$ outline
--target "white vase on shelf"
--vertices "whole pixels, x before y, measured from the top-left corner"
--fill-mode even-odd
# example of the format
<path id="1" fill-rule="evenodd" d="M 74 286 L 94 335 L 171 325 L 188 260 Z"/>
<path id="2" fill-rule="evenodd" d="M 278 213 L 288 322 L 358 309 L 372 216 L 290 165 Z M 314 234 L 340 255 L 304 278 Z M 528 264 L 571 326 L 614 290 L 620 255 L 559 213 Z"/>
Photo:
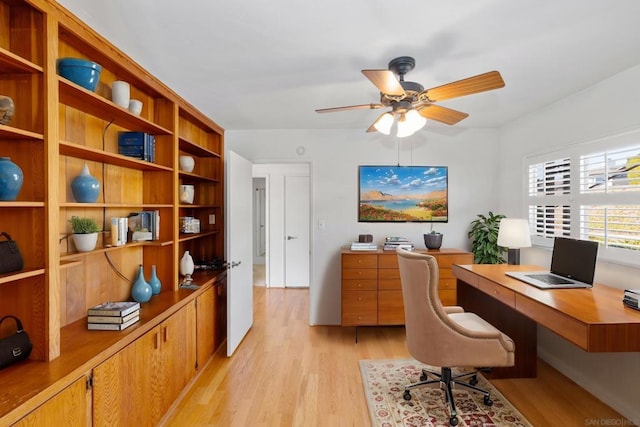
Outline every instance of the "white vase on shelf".
<path id="1" fill-rule="evenodd" d="M 189 252 L 190 251 L 185 251 L 180 261 L 180 273 L 184 276 L 189 276 L 193 274 L 195 268 L 193 259 Z"/>
<path id="2" fill-rule="evenodd" d="M 194 170 L 195 164 L 195 159 L 191 156 L 184 155 L 180 155 L 179 158 L 179 169 L 185 172 L 191 172 Z"/>

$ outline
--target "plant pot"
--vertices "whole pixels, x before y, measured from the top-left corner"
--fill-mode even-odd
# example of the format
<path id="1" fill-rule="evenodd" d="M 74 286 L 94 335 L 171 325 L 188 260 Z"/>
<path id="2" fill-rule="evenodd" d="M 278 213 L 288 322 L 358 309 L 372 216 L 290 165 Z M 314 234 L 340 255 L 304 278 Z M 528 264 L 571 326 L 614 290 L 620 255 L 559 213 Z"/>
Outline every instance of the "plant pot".
<path id="1" fill-rule="evenodd" d="M 73 238 L 76 249 L 80 252 L 87 252 L 91 251 L 95 249 L 97 243 L 98 233 L 91 233 L 87 234 L 72 234 Z"/>
<path id="2" fill-rule="evenodd" d="M 423 234 L 424 238 L 425 246 L 429 249 L 438 249 L 441 247 L 442 243 L 443 234 L 441 233 L 431 233 L 427 234 Z"/>

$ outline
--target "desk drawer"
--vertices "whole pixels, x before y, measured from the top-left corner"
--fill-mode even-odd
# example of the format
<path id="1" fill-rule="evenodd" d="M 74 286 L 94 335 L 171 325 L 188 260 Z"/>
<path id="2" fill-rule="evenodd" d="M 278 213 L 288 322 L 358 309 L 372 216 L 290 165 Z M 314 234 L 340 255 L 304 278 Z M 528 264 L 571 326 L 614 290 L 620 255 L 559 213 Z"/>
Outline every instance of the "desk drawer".
<path id="1" fill-rule="evenodd" d="M 365 291 L 363 290 L 372 291 L 377 291 L 377 279 L 343 279 L 342 283 L 342 287 L 343 291 Z"/>
<path id="2" fill-rule="evenodd" d="M 378 275 L 378 270 L 374 269 L 363 269 L 342 269 L 342 280 L 349 279 L 377 279 Z"/>
<path id="3" fill-rule="evenodd" d="M 357 268 L 358 269 L 366 268 L 371 269 L 376 269 L 378 266 L 378 256 L 375 254 L 342 254 L 342 268 L 345 269 Z"/>
<path id="4" fill-rule="evenodd" d="M 486 279 L 480 278 L 479 282 L 478 287 L 481 291 L 509 306 L 515 309 L 515 292 L 512 291 Z"/>

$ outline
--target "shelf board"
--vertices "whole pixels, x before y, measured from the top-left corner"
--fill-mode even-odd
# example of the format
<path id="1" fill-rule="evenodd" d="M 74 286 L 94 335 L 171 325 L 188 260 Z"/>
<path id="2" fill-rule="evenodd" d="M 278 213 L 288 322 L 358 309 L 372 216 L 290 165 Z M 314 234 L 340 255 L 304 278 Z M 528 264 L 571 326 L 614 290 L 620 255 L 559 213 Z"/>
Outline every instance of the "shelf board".
<path id="1" fill-rule="evenodd" d="M 190 234 L 180 233 L 179 241 L 182 242 L 201 238 L 205 237 L 212 236 L 218 233 L 218 230 L 214 230 L 212 231 Z"/>
<path id="2" fill-rule="evenodd" d="M 152 209 L 172 208 L 174 206 L 171 204 L 154 204 L 132 203 L 91 203 L 69 202 L 63 202 L 58 205 L 62 208 L 106 208 L 117 209 L 126 208 L 147 210 Z"/>
<path id="3" fill-rule="evenodd" d="M 221 156 L 220 154 L 203 147 L 197 144 L 182 137 L 179 137 L 179 148 L 180 150 L 196 156 L 201 157 L 220 158 Z"/>
<path id="4" fill-rule="evenodd" d="M 28 267 L 21 270 L 0 275 L 0 284 L 12 282 L 23 279 L 36 276 L 45 274 L 45 268 Z"/>
<path id="5" fill-rule="evenodd" d="M 62 77 L 58 77 L 59 84 L 60 102 L 84 112 L 107 121 L 113 120 L 114 124 L 131 130 L 142 131 L 155 135 L 171 135 L 172 132 L 140 116 L 130 113 L 127 109 L 123 108 L 104 98 Z"/>
<path id="6" fill-rule="evenodd" d="M 219 205 L 205 204 L 180 204 L 179 207 L 185 209 L 217 209 L 221 207 Z"/>
<path id="7" fill-rule="evenodd" d="M 0 125 L 0 137 L 4 139 L 19 140 L 44 140 L 43 134 L 36 133 L 6 125 Z"/>
<path id="8" fill-rule="evenodd" d="M 0 207 L 21 208 L 39 208 L 44 207 L 44 202 L 28 201 L 0 201 Z"/>
<path id="9" fill-rule="evenodd" d="M 136 169 L 146 171 L 174 171 L 169 167 L 145 161 L 114 153 L 110 153 L 100 150 L 91 148 L 65 141 L 59 141 L 59 154 L 74 157 L 124 167 L 132 169 Z"/>
<path id="10" fill-rule="evenodd" d="M 210 182 L 212 182 L 216 183 L 221 181 L 217 178 L 213 178 L 201 175 L 188 172 L 180 171 L 179 173 L 179 177 L 185 179 L 195 181 Z"/>
<path id="11" fill-rule="evenodd" d="M 0 47 L 0 73 L 43 73 L 43 68 L 17 55 L 10 51 Z"/>
<path id="12" fill-rule="evenodd" d="M 155 240 L 155 241 L 134 242 L 130 242 L 124 245 L 118 246 L 108 246 L 100 248 L 96 248 L 95 250 L 87 252 L 76 252 L 62 253 L 60 257 L 61 262 L 71 262 L 78 261 L 85 256 L 117 250 L 125 248 L 130 248 L 144 246 L 168 246 L 174 243 L 170 241 Z"/>

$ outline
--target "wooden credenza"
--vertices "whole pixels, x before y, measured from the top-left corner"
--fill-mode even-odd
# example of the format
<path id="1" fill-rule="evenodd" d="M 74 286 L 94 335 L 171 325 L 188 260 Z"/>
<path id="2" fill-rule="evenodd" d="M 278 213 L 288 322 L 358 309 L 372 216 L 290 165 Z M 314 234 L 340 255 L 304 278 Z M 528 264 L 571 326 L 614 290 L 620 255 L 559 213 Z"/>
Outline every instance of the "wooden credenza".
<path id="1" fill-rule="evenodd" d="M 342 307 L 341 325 L 346 326 L 399 325 L 404 324 L 404 314 L 400 276 L 396 253 L 392 251 L 352 251 L 348 249 L 343 249 L 341 254 L 342 260 L 342 293 L 341 297 Z M 456 305 L 456 279 L 452 271 L 452 264 L 473 264 L 473 253 L 455 249 L 440 249 L 438 250 L 416 250 L 416 252 L 427 253 L 437 258 L 439 269 L 439 295 L 444 305 Z"/>

